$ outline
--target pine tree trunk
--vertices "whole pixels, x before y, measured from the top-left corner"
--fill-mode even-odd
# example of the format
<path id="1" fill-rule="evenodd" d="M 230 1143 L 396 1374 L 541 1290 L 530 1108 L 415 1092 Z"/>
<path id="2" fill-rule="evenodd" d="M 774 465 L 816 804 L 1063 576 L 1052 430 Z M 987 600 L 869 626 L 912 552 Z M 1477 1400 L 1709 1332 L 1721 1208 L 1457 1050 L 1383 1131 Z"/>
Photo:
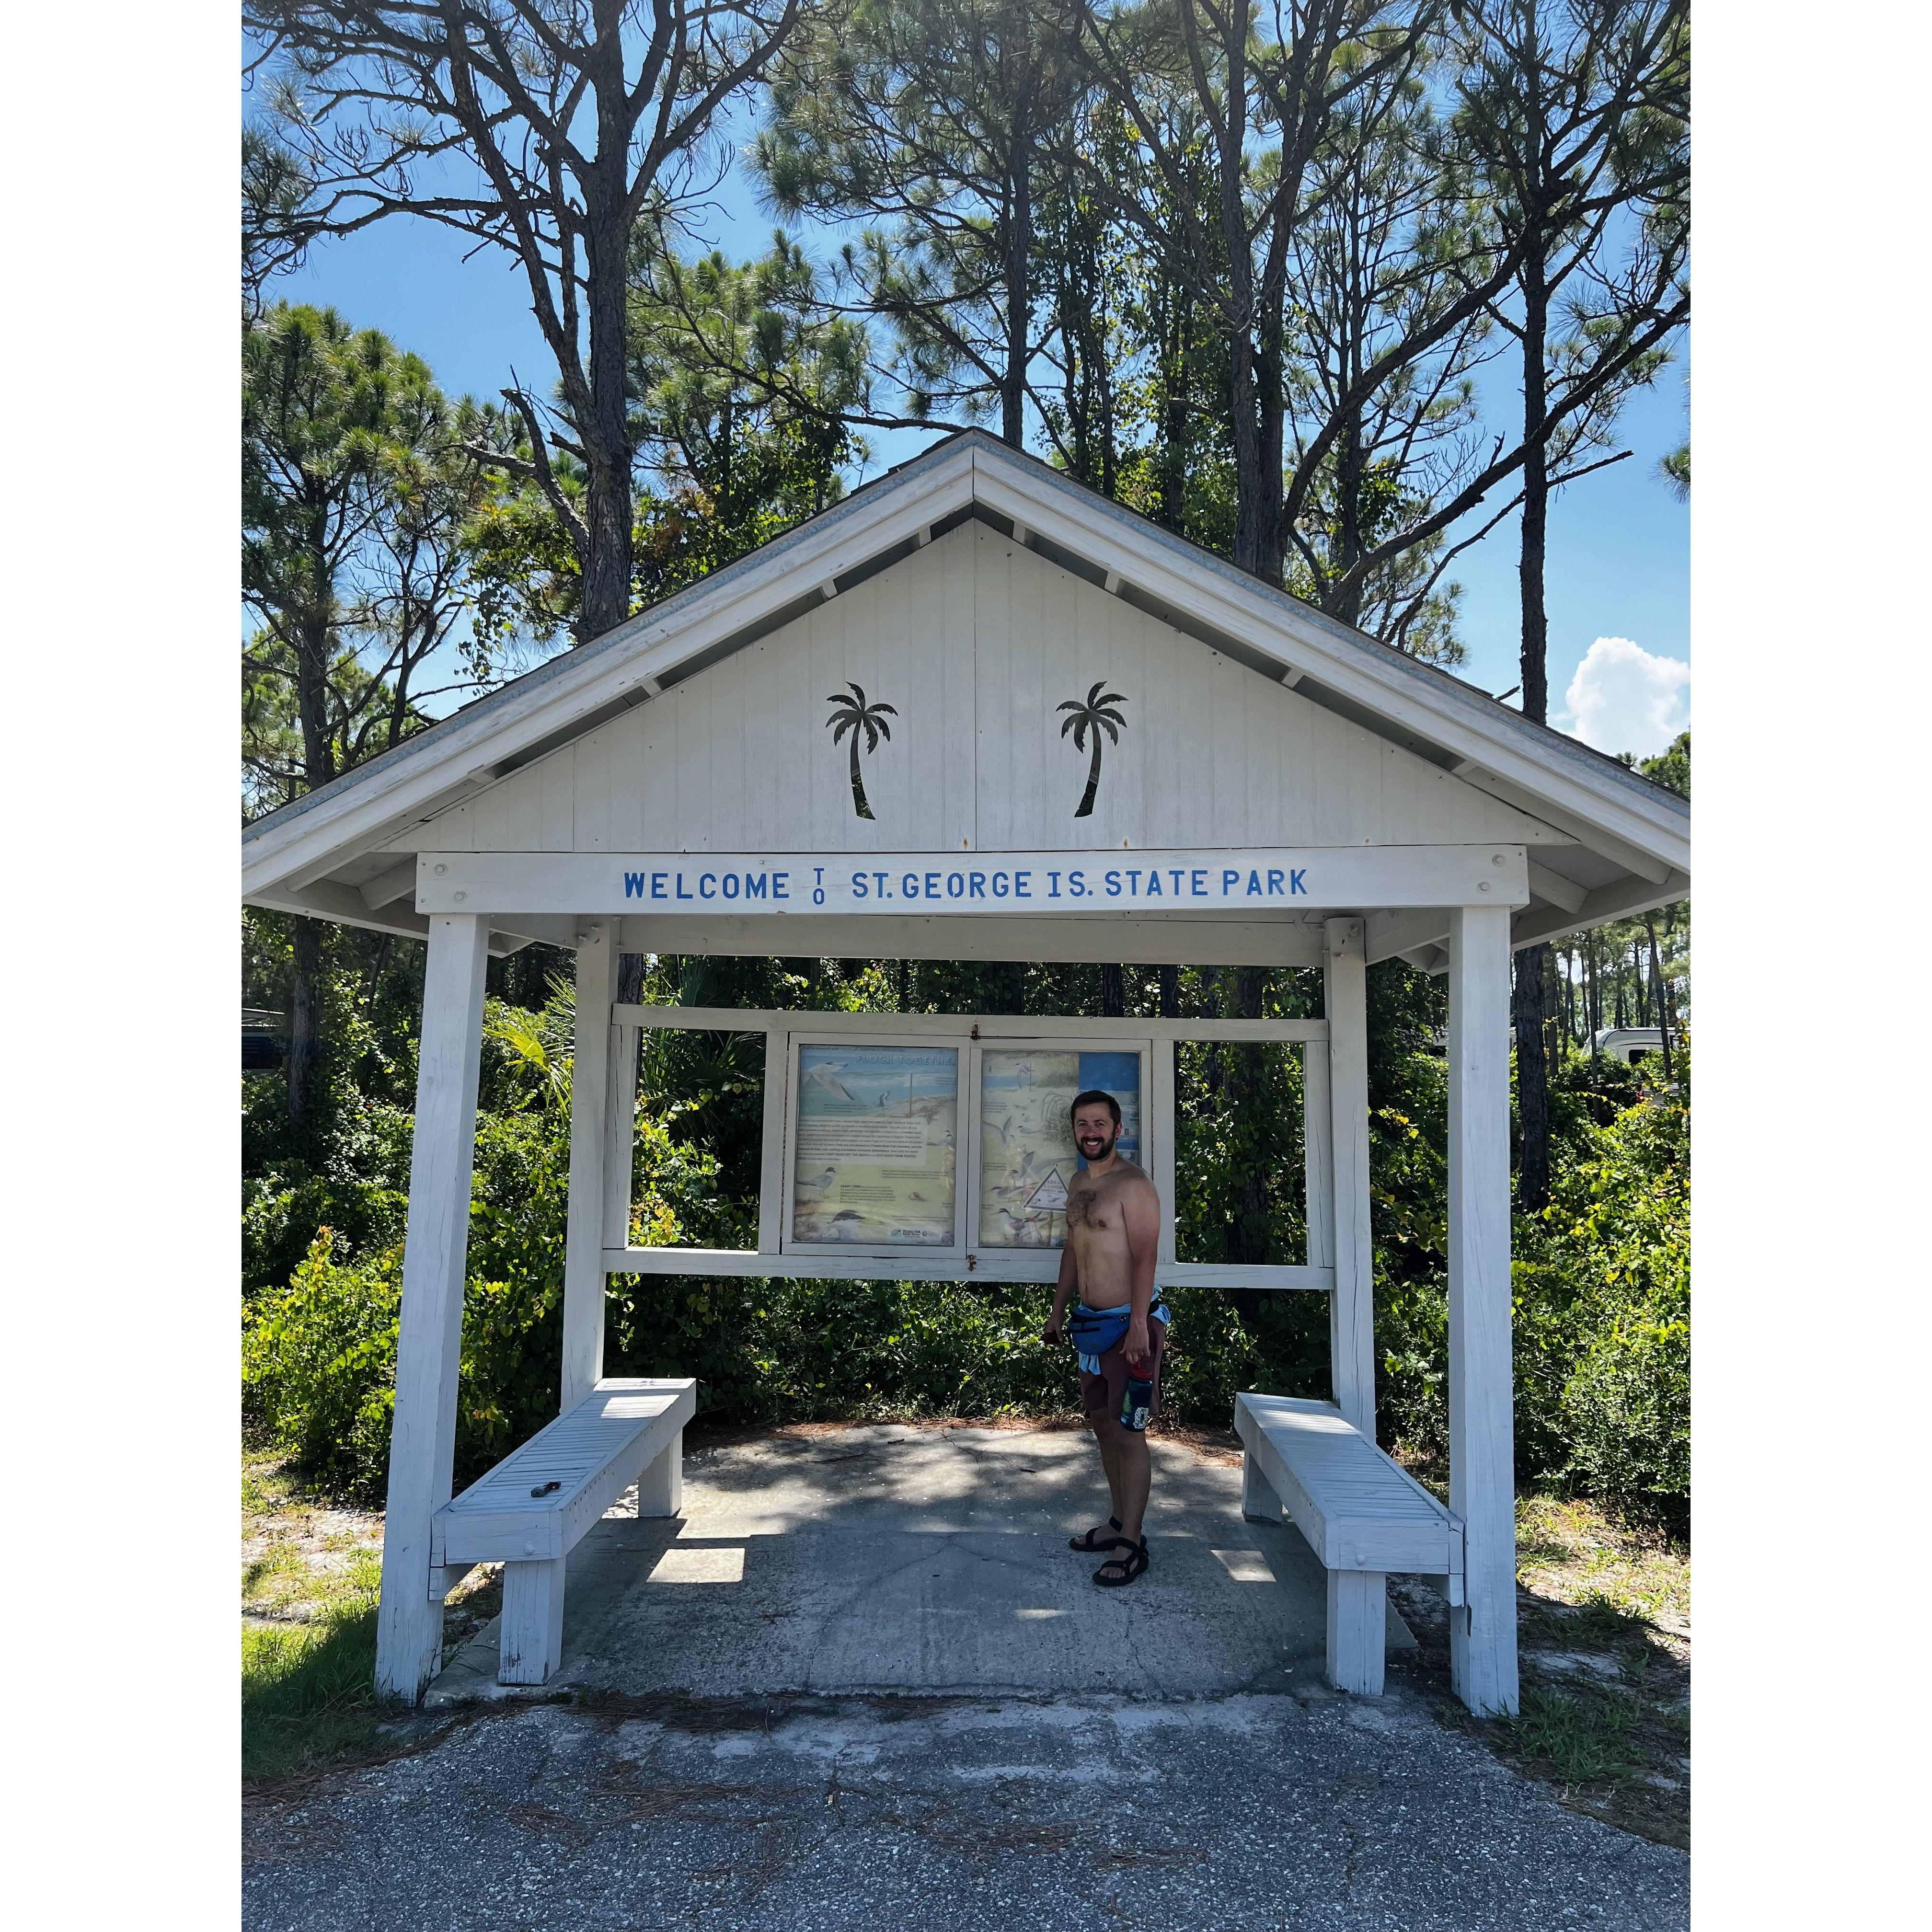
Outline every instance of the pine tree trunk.
<path id="1" fill-rule="evenodd" d="M 1121 1018 L 1125 1016 L 1124 975 L 1123 968 L 1117 964 L 1103 964 L 1101 968 L 1101 1016 L 1106 1018 Z"/>
<path id="2" fill-rule="evenodd" d="M 588 182 L 583 242 L 587 273 L 589 422 L 576 424 L 586 461 L 584 515 L 587 540 L 575 634 L 579 644 L 589 642 L 622 622 L 629 614 L 633 546 L 632 449 L 630 417 L 628 253 L 631 236 L 620 215 L 627 185 L 628 142 L 624 129 L 621 41 L 614 26 L 609 30 L 611 58 L 619 64 L 598 73 L 596 85 L 600 128 L 598 164 Z"/>
<path id="3" fill-rule="evenodd" d="M 1546 297 L 1541 287 L 1540 261 L 1525 269 L 1526 314 L 1522 369 L 1526 459 L 1520 565 L 1522 715 L 1539 723 L 1546 723 L 1546 615 L 1544 583 L 1547 484 L 1541 436 L 1545 415 Z M 1548 1200 L 1550 1151 L 1548 1058 L 1544 1049 L 1546 980 L 1552 970 L 1547 946 L 1538 945 L 1517 953 L 1513 1009 L 1516 1028 L 1520 1142 L 1519 1197 L 1526 1210 L 1540 1210 Z"/>
<path id="4" fill-rule="evenodd" d="M 1006 269 L 1006 338 L 1002 385 L 1002 440 L 1016 450 L 1024 446 L 1024 412 L 1030 316 L 1029 269 L 1031 221 L 1029 140 L 1024 124 L 1015 126 Z"/>
<path id="5" fill-rule="evenodd" d="M 1164 965 L 1156 968 L 1160 1017 L 1174 1020 L 1180 1017 L 1179 976 L 1178 966 Z"/>
<path id="6" fill-rule="evenodd" d="M 290 1048 L 286 1069 L 287 1120 L 298 1146 L 312 1132 L 314 1072 L 320 1052 L 320 1018 L 322 934 L 318 922 L 299 916 L 293 920 Z"/>
<path id="7" fill-rule="evenodd" d="M 1653 922 L 1647 916 L 1645 923 L 1649 944 L 1652 970 L 1654 981 L 1663 1066 L 1666 1082 L 1674 1079 L 1670 1012 L 1667 1001 L 1667 987 L 1661 964 L 1660 954 Z"/>
<path id="8" fill-rule="evenodd" d="M 1516 952 L 1511 1012 L 1515 1031 L 1520 1143 L 1518 1204 L 1526 1211 L 1538 1211 L 1548 1203 L 1550 1135 L 1548 1064 L 1544 1044 L 1547 946 L 1538 944 Z"/>
<path id="9" fill-rule="evenodd" d="M 1237 1190 L 1232 1232 L 1232 1260 L 1252 1266 L 1265 1264 L 1270 1252 L 1265 1173 L 1259 1160 L 1251 1156 L 1246 1162 Z M 1261 1102 L 1263 1072 L 1261 1046 L 1243 1043 L 1229 1048 L 1229 1086 L 1237 1136 L 1248 1127 L 1250 1141 L 1259 1140 L 1262 1124 L 1253 1116 Z M 1259 1018 L 1262 1012 L 1263 968 L 1245 968 L 1238 970 L 1234 985 L 1234 1017 Z"/>

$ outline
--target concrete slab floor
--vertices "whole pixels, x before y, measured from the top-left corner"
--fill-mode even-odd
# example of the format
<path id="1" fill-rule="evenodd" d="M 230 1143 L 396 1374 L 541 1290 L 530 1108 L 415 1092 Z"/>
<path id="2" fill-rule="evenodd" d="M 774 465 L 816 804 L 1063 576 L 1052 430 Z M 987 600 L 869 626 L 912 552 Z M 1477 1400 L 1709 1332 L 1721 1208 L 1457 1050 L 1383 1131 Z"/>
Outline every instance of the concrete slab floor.
<path id="1" fill-rule="evenodd" d="M 1147 1574 L 1122 1590 L 1094 1586 L 1097 1558 L 1070 1551 L 1066 1538 L 1108 1516 L 1097 1456 L 1086 1432 L 877 1426 L 698 1448 L 686 1455 L 682 1517 L 638 1520 L 632 1496 L 586 1538 L 568 1560 L 562 1669 L 545 1689 L 597 1689 L 628 1696 L 974 1691 L 1201 1696 L 1284 1690 L 1319 1675 L 1324 1646 L 1325 1580 L 1298 1532 L 1241 1517 L 1239 1469 L 1156 1437 Z M 496 1694 L 498 1627 L 491 1622 L 447 1665 L 429 1694 L 437 1706 Z M 1391 1641 L 1413 1641 L 1391 1608 Z"/>

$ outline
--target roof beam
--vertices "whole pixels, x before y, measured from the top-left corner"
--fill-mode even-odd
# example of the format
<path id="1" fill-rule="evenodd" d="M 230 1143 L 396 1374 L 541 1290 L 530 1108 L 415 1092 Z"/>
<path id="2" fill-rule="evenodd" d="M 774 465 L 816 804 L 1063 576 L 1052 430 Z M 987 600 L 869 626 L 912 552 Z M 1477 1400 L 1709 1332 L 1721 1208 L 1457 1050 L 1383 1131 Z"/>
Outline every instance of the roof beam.
<path id="1" fill-rule="evenodd" d="M 1630 872 L 1654 884 L 1662 884 L 1674 869 L 1669 862 L 1643 850 L 1601 827 L 1532 794 L 1470 759 L 1459 758 L 1451 762 L 1452 773 L 1480 790 L 1520 810 L 1528 812 Z"/>
<path id="2" fill-rule="evenodd" d="M 1573 911 L 1532 907 L 1516 914 L 1512 925 L 1512 944 L 1517 949 L 1550 938 L 1586 929 L 1658 908 L 1688 896 L 1690 882 L 1687 874 L 1674 872 L 1660 884 L 1627 876 L 1588 894 L 1581 907 Z"/>
<path id="3" fill-rule="evenodd" d="M 758 957 L 781 946 L 787 955 L 833 957 L 860 941 L 880 957 L 921 959 L 1033 960 L 1045 962 L 1082 962 L 1099 957 L 1130 964 L 1182 964 L 1222 966 L 1313 966 L 1323 959 L 1322 926 L 1293 920 L 1181 918 L 1161 915 L 1023 917 L 868 915 L 862 923 L 849 916 L 788 914 L 784 917 L 656 917 L 640 914 L 622 917 L 620 944 L 624 951 Z M 525 917 L 504 914 L 506 922 L 519 927 L 530 922 Z"/>
<path id="4" fill-rule="evenodd" d="M 406 896 L 413 897 L 416 880 L 416 861 L 412 857 L 374 878 L 359 889 L 364 904 L 371 910 L 377 910 Z"/>
<path id="5" fill-rule="evenodd" d="M 1581 910 L 1588 895 L 1587 887 L 1532 860 L 1528 864 L 1529 884 L 1532 893 L 1564 911 L 1573 914 Z"/>

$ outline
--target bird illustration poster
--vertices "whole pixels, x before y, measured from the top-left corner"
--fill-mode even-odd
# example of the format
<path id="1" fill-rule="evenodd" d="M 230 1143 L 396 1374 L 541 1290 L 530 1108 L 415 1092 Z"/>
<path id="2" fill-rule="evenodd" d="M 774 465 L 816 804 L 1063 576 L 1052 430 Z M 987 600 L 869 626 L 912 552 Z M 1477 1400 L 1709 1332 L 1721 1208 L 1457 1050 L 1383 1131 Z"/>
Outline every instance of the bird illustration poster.
<path id="1" fill-rule="evenodd" d="M 1112 1094 L 1122 1109 L 1121 1156 L 1137 1163 L 1140 1157 L 1140 1054 L 1132 1051 L 1066 1052 L 988 1047 L 982 1052 L 981 1066 L 981 1156 L 979 1240 L 981 1246 L 1057 1247 L 1064 1242 L 1066 1180 L 1084 1167 L 1073 1144 L 1070 1108 L 1078 1093 L 1095 1089 Z"/>
<path id="2" fill-rule="evenodd" d="M 797 1242 L 838 1242 L 882 1246 L 952 1245 L 954 1239 L 958 1072 L 957 1048 L 820 1045 L 800 1047 L 790 1240 Z"/>

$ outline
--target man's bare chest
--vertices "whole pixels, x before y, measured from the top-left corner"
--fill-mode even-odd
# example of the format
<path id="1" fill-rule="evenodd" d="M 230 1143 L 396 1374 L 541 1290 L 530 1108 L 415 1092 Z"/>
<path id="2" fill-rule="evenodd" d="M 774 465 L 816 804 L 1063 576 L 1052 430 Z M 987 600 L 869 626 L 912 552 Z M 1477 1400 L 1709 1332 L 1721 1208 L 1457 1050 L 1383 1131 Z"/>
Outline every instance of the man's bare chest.
<path id="1" fill-rule="evenodd" d="M 1077 1184 L 1069 1190 L 1066 1212 L 1070 1229 L 1094 1234 L 1118 1231 L 1122 1226 L 1118 1189 Z"/>

